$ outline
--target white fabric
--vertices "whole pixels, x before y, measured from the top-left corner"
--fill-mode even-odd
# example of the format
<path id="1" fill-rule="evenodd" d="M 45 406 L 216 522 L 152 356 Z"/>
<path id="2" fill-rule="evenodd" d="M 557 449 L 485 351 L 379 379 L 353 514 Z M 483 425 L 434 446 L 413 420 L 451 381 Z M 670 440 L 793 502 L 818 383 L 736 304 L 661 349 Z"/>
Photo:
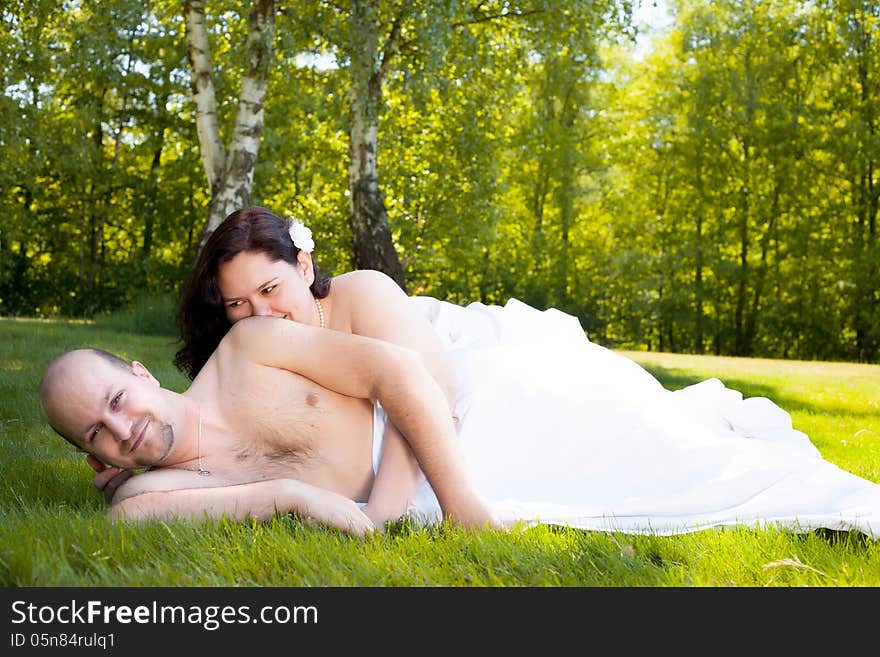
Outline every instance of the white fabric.
<path id="1" fill-rule="evenodd" d="M 846 472 L 822 458 L 805 434 L 793 429 L 790 416 L 767 398 L 746 398 L 713 378 L 676 392 L 665 389 L 645 368 L 588 340 L 576 318 L 552 309 L 541 312 L 513 299 L 502 308 L 475 303 L 464 308 L 424 296 L 412 300 L 428 318 L 448 350 L 458 376 L 457 426 L 461 449 L 476 486 L 506 521 L 522 520 L 597 530 L 663 534 L 685 533 L 716 526 L 762 526 L 774 524 L 797 532 L 816 528 L 855 529 L 880 539 L 880 485 Z M 425 523 L 440 519 L 439 504 L 427 483 L 412 501 L 408 514 Z M 382 432 L 374 429 L 374 463 L 378 463 Z"/>
<path id="2" fill-rule="evenodd" d="M 372 465 L 374 474 L 377 474 L 384 443 L 384 433 L 387 420 L 387 416 L 380 403 L 377 400 L 373 405 L 372 457 Z M 359 508 L 366 506 L 367 502 L 357 502 Z"/>
<path id="3" fill-rule="evenodd" d="M 385 427 L 387 420 L 386 414 L 380 403 L 377 400 L 373 405 L 373 426 L 372 449 L 372 462 L 374 474 L 378 473 L 378 468 L 382 453 Z"/>

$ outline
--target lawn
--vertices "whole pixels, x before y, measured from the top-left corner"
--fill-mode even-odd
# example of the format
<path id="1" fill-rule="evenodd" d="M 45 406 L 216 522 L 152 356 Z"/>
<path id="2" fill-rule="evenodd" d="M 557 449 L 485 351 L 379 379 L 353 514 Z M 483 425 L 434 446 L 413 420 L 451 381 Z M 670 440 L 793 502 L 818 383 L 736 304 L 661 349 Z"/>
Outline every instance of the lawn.
<path id="1" fill-rule="evenodd" d="M 0 511 L 0 583 L 4 586 L 442 586 L 627 587 L 880 586 L 880 543 L 854 533 L 814 532 L 802 535 L 768 530 L 713 530 L 668 537 L 597 533 L 543 526 L 509 532 L 468 532 L 444 525 L 423 530 L 403 522 L 361 541 L 330 530 L 305 526 L 293 517 L 278 518 L 268 523 L 217 521 L 204 526 L 181 522 L 127 526 L 108 522 L 103 503 L 91 486 L 91 472 L 83 458 L 45 426 L 35 392 L 47 361 L 65 349 L 95 345 L 144 362 L 166 387 L 182 391 L 188 383 L 170 362 L 176 346 L 172 337 L 141 335 L 107 325 L 80 322 L 0 319 L 0 473 L 4 489 Z M 766 395 L 792 413 L 795 427 L 807 433 L 827 459 L 865 478 L 880 482 L 880 365 L 786 361 L 632 352 L 621 352 L 650 369 L 667 387 L 676 388 L 713 376 L 748 396 Z"/>

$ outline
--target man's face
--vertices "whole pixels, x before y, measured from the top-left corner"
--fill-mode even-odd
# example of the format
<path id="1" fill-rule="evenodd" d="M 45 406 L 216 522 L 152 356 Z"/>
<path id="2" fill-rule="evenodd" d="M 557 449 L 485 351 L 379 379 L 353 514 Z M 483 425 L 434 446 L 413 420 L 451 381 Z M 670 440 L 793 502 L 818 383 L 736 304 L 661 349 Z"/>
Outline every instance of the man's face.
<path id="1" fill-rule="evenodd" d="M 44 403 L 50 422 L 81 449 L 92 454 L 104 463 L 125 468 L 135 468 L 160 464 L 168 455 L 174 443 L 174 409 L 154 378 L 140 363 L 134 363 L 131 370 L 116 366 L 100 356 L 87 351 L 77 351 L 68 355 L 50 385 Z"/>

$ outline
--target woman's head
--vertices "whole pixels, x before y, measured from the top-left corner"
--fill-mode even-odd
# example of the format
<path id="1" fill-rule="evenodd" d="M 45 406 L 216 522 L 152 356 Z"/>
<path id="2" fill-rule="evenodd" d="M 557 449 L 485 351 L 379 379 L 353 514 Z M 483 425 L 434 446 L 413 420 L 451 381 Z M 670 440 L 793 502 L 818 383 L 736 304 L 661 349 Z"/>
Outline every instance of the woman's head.
<path id="1" fill-rule="evenodd" d="M 251 206 L 232 212 L 210 235 L 199 253 L 181 298 L 178 321 L 183 346 L 175 355 L 175 364 L 191 378 L 195 376 L 213 352 L 234 321 L 255 314 L 269 314 L 298 320 L 306 297 L 325 298 L 329 292 L 330 280 L 320 275 L 311 258 L 311 245 L 300 244 L 305 250 L 295 245 L 290 233 L 291 220 L 282 218 L 261 207 Z"/>

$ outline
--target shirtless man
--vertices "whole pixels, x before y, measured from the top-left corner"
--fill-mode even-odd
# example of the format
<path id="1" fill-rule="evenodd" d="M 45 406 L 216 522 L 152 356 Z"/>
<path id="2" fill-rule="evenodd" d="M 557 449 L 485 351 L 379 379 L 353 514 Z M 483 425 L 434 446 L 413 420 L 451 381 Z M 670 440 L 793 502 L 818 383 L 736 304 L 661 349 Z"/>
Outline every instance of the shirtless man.
<path id="1" fill-rule="evenodd" d="M 115 493 L 109 514 L 116 519 L 233 517 L 266 519 L 288 511 L 360 536 L 376 528 L 356 503 L 367 500 L 373 481 L 372 445 L 373 401 L 378 400 L 410 445 L 447 518 L 462 526 L 499 525 L 469 482 L 457 444 L 453 419 L 444 393 L 414 351 L 387 342 L 267 317 L 252 317 L 236 323 L 188 389 L 181 394 L 162 388 L 145 366 L 94 350 L 73 350 L 51 362 L 41 381 L 40 399 L 50 425 L 66 439 L 103 462 L 125 468 L 150 468 L 125 482 Z"/>

